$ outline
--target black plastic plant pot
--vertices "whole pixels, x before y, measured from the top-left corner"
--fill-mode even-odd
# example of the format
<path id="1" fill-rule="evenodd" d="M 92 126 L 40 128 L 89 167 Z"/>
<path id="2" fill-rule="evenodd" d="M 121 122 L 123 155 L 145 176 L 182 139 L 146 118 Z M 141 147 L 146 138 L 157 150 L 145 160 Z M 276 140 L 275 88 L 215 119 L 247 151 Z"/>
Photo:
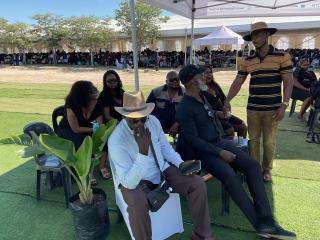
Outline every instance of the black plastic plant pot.
<path id="1" fill-rule="evenodd" d="M 72 196 L 69 200 L 71 210 L 73 214 L 75 229 L 76 240 L 105 240 L 109 232 L 110 223 L 107 202 L 107 197 L 105 193 L 102 189 L 95 188 L 93 189 L 94 199 L 94 205 L 84 205 L 80 203 L 79 198 L 79 192 Z"/>

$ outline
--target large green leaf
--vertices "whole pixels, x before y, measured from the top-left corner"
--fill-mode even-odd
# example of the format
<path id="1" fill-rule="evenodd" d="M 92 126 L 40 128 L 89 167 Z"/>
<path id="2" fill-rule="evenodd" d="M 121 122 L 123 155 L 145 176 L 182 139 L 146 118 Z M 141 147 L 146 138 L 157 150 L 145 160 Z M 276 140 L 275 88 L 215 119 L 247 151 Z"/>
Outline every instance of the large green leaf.
<path id="1" fill-rule="evenodd" d="M 92 147 L 92 140 L 90 136 L 87 136 L 77 151 L 75 155 L 76 157 L 76 161 L 74 165 L 76 170 L 79 175 L 79 176 L 81 179 L 86 177 L 88 174 L 90 170 L 91 163 Z"/>
<path id="2" fill-rule="evenodd" d="M 40 144 L 48 151 L 62 160 L 73 166 L 76 161 L 75 152 L 75 148 L 73 142 L 66 139 L 61 138 L 57 136 L 43 135 L 41 135 L 39 139 L 40 140 Z"/>
<path id="3" fill-rule="evenodd" d="M 0 144 L 13 144 L 27 146 L 31 146 L 33 143 L 31 137 L 27 134 L 23 134 L 16 136 L 12 136 L 8 138 L 0 139 Z"/>
<path id="4" fill-rule="evenodd" d="M 93 143 L 93 154 L 97 154 L 100 152 L 101 152 L 113 130 L 117 123 L 117 120 L 113 119 L 109 121 L 104 125 L 100 125 L 100 127 L 94 132 L 92 137 Z"/>
<path id="5" fill-rule="evenodd" d="M 99 150 L 102 151 L 105 145 L 106 143 L 107 145 L 107 141 L 117 124 L 117 120 L 113 119 L 114 120 L 111 120 L 106 123 L 106 127 L 107 129 L 101 139 L 102 141 L 99 147 Z"/>
<path id="6" fill-rule="evenodd" d="M 39 154 L 45 153 L 45 149 L 43 147 L 36 145 L 32 145 L 34 146 L 30 146 L 26 147 L 19 152 L 22 154 L 20 154 L 22 158 L 28 158 L 33 157 Z"/>

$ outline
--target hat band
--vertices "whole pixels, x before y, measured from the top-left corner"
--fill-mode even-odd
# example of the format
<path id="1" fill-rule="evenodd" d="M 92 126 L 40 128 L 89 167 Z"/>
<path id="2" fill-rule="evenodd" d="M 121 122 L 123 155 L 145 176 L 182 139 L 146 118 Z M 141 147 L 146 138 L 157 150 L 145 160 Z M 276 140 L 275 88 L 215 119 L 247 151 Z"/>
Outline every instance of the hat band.
<path id="1" fill-rule="evenodd" d="M 123 107 L 123 111 L 128 112 L 134 112 L 147 109 L 147 105 L 143 105 L 145 106 L 137 107 L 131 107 L 129 108 Z"/>

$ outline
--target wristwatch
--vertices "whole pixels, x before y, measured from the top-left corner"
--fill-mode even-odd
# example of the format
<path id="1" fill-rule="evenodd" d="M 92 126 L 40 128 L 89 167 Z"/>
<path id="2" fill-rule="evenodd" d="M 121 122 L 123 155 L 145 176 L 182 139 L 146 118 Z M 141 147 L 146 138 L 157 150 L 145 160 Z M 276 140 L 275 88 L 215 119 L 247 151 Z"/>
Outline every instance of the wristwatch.
<path id="1" fill-rule="evenodd" d="M 287 108 L 289 104 L 288 102 L 287 102 L 282 102 L 282 104 L 286 106 Z"/>

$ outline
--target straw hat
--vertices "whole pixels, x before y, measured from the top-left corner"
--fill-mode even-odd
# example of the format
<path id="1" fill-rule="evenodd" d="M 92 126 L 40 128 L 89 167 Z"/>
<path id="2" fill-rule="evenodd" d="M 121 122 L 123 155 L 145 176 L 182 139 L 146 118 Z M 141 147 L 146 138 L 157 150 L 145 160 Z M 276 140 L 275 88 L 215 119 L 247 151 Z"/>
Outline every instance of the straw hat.
<path id="1" fill-rule="evenodd" d="M 251 29 L 250 33 L 242 37 L 246 41 L 252 41 L 251 36 L 253 35 L 251 34 L 257 33 L 263 31 L 269 32 L 270 35 L 274 34 L 277 30 L 276 28 L 269 28 L 267 24 L 268 23 L 262 22 L 258 22 L 251 24 Z"/>
<path id="2" fill-rule="evenodd" d="M 152 103 L 146 103 L 142 93 L 143 92 L 139 91 L 137 92 L 124 92 L 123 99 L 123 107 L 115 107 L 115 110 L 122 115 L 129 118 L 141 118 L 146 116 L 150 114 L 153 110 L 156 104 Z"/>

